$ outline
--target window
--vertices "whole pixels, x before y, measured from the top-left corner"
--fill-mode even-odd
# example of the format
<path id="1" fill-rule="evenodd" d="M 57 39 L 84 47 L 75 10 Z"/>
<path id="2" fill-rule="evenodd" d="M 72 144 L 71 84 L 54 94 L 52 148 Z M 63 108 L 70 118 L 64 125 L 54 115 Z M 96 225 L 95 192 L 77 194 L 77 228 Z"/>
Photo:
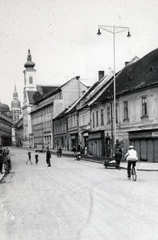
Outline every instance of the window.
<path id="1" fill-rule="evenodd" d="M 98 111 L 96 111 L 96 126 L 100 125 L 99 124 L 98 117 Z"/>
<path id="2" fill-rule="evenodd" d="M 128 119 L 128 101 L 124 101 L 124 119 Z"/>
<path id="3" fill-rule="evenodd" d="M 29 84 L 33 84 L 33 77 L 31 75 L 29 78 Z"/>
<path id="4" fill-rule="evenodd" d="M 147 116 L 147 98 L 146 97 L 142 97 L 142 116 Z"/>
<path id="5" fill-rule="evenodd" d="M 110 107 L 108 105 L 107 110 L 107 124 L 111 123 L 110 122 Z"/>
<path id="6" fill-rule="evenodd" d="M 93 112 L 93 128 L 95 128 L 95 116 Z"/>
<path id="7" fill-rule="evenodd" d="M 101 109 L 101 126 L 105 125 L 104 124 L 104 109 Z"/>

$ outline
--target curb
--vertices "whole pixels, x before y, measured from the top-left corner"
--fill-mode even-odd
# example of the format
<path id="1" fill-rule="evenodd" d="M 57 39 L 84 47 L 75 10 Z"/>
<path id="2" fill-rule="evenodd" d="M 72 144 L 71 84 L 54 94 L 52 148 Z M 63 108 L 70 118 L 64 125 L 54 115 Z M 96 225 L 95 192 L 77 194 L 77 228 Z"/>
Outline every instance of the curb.
<path id="1" fill-rule="evenodd" d="M 137 168 L 137 171 L 158 171 L 158 169 L 141 169 Z M 127 168 L 125 167 L 121 167 L 121 169 L 123 169 L 127 170 Z"/>
<path id="2" fill-rule="evenodd" d="M 0 183 L 1 183 L 5 175 L 6 174 L 2 174 L 0 178 Z"/>

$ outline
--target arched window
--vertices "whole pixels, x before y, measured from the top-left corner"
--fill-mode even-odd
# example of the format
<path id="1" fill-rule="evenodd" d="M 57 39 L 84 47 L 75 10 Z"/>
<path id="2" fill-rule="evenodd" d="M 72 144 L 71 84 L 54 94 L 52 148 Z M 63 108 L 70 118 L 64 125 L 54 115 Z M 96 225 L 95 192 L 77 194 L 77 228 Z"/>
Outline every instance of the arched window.
<path id="1" fill-rule="evenodd" d="M 31 75 L 29 78 L 29 84 L 33 84 L 33 77 Z"/>

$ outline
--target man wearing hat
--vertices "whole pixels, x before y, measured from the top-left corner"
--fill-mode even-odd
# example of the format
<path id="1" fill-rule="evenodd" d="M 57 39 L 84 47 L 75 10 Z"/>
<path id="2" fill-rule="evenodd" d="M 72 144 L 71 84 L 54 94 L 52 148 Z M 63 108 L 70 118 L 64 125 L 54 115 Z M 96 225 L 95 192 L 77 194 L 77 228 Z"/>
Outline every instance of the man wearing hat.
<path id="1" fill-rule="evenodd" d="M 138 155 L 136 150 L 133 149 L 135 148 L 131 145 L 130 144 L 129 149 L 125 155 L 125 158 L 127 162 L 127 177 L 130 178 L 130 172 L 132 163 L 134 167 L 135 165 L 136 167 L 136 163 L 138 160 Z"/>

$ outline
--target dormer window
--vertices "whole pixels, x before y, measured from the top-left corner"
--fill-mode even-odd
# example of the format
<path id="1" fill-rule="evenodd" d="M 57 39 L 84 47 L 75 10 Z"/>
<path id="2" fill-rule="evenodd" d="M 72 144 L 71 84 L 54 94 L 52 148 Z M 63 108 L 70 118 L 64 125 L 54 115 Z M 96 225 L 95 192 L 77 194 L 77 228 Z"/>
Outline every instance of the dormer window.
<path id="1" fill-rule="evenodd" d="M 29 84 L 33 84 L 33 77 L 31 75 L 29 78 Z"/>

